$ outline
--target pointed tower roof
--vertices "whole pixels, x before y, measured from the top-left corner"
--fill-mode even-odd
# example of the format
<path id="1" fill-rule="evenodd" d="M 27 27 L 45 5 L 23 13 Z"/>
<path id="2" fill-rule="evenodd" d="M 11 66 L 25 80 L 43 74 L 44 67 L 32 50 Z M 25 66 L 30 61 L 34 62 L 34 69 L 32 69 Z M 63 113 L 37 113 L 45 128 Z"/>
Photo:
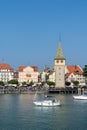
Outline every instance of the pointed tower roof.
<path id="1" fill-rule="evenodd" d="M 64 54 L 63 54 L 61 41 L 60 39 L 58 47 L 57 54 L 55 58 L 56 59 L 64 59 L 65 60 Z"/>

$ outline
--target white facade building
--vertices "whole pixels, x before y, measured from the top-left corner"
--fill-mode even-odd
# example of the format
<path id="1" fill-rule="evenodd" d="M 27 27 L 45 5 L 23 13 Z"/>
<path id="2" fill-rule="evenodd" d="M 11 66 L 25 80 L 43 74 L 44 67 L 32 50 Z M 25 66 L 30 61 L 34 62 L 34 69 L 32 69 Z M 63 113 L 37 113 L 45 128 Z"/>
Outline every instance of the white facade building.
<path id="1" fill-rule="evenodd" d="M 14 71 L 12 67 L 8 64 L 3 63 L 5 64 L 0 64 L 0 81 L 2 81 L 6 83 L 10 80 L 14 79 Z"/>
<path id="2" fill-rule="evenodd" d="M 79 81 L 79 83 L 85 83 L 85 77 L 83 76 L 83 72 L 82 68 L 78 65 L 74 65 L 72 66 L 66 66 L 66 81 L 71 82 L 75 81 Z"/>

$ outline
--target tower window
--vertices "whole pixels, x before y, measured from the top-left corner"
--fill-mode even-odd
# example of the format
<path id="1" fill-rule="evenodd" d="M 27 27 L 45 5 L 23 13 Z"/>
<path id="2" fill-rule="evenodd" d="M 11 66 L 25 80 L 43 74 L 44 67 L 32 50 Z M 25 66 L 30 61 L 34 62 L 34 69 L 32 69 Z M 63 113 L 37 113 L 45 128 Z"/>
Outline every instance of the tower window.
<path id="1" fill-rule="evenodd" d="M 63 60 L 61 60 L 61 63 L 63 63 Z"/>
<path id="2" fill-rule="evenodd" d="M 59 63 L 59 60 L 55 61 L 58 63 Z"/>

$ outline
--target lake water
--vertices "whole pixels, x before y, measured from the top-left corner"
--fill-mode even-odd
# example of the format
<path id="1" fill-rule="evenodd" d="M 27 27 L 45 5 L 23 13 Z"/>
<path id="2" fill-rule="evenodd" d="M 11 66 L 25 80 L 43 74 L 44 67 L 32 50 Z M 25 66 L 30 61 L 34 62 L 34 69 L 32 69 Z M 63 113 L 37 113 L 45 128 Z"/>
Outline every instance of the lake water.
<path id="1" fill-rule="evenodd" d="M 72 95 L 55 95 L 58 100 L 59 98 L 62 104 L 63 105 L 56 107 L 36 107 L 33 103 L 34 94 L 8 94 L 4 95 L 0 95 L 0 130 L 87 130 L 87 101 L 77 101 L 73 99 Z"/>

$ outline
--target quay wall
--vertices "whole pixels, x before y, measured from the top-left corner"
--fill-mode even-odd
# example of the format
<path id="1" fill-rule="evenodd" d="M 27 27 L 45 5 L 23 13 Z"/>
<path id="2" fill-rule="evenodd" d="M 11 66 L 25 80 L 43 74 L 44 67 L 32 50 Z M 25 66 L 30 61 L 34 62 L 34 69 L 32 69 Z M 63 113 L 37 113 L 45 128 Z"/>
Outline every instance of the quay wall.
<path id="1" fill-rule="evenodd" d="M 78 94 L 79 90 L 78 92 L 78 88 L 59 88 L 55 89 L 57 88 L 53 89 L 54 88 L 44 91 L 46 90 L 21 90 L 19 89 L 15 90 L 1 89 L 0 90 L 0 94 L 23 94 L 36 93 L 34 92 L 38 91 L 38 93 L 50 94 L 54 93 L 52 94 Z M 87 89 L 84 89 L 84 93 L 87 93 Z M 80 94 L 83 94 L 83 90 L 82 88 Z"/>
<path id="2" fill-rule="evenodd" d="M 50 88 L 49 93 L 51 93 L 64 94 L 77 94 L 78 93 L 78 89 L 76 88 L 58 88 L 56 89 L 51 89 Z"/>

